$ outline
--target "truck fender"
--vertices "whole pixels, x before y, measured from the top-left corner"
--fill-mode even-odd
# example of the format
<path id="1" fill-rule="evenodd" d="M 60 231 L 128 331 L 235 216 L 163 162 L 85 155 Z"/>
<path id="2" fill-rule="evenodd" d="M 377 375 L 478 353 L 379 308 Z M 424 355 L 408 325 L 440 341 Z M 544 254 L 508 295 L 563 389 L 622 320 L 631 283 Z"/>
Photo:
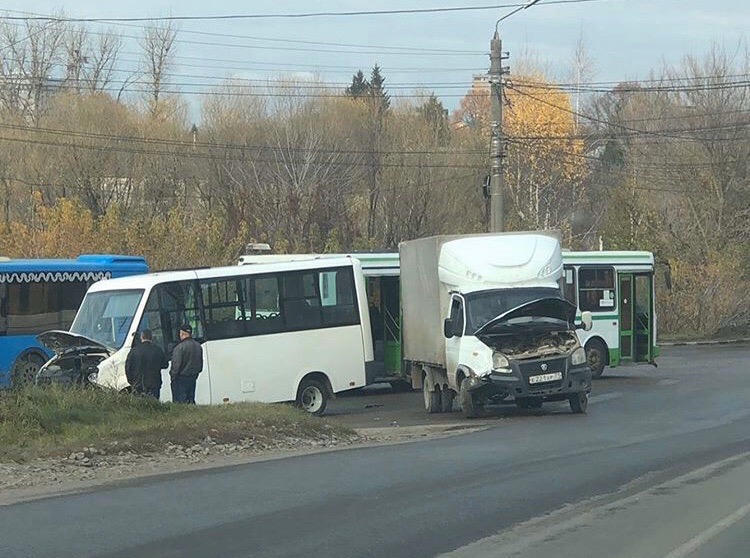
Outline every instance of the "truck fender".
<path id="1" fill-rule="evenodd" d="M 450 387 L 458 393 L 460 390 L 460 385 L 464 379 L 470 377 L 475 376 L 475 373 L 470 369 L 462 365 L 457 369 L 455 377 L 455 386 Z"/>

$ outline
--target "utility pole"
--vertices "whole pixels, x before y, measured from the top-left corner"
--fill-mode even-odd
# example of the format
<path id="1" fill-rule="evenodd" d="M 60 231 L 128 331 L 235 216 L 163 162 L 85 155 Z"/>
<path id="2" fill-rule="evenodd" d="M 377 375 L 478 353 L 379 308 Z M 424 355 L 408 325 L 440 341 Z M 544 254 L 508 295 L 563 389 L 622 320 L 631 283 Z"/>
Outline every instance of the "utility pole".
<path id="1" fill-rule="evenodd" d="M 503 179 L 502 160 L 504 156 L 504 145 L 502 127 L 503 106 L 502 61 L 502 43 L 497 28 L 490 43 L 490 65 L 489 76 L 491 108 L 490 179 L 489 186 L 490 208 L 490 215 L 489 232 L 502 232 L 504 228 L 503 217 Z"/>

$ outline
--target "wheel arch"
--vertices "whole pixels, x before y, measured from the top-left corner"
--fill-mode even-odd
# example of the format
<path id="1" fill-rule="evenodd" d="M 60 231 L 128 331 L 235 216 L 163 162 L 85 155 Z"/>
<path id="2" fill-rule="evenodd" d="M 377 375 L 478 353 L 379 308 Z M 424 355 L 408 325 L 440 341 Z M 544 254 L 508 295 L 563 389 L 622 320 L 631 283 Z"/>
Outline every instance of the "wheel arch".
<path id="1" fill-rule="evenodd" d="M 297 381 L 294 392 L 295 400 L 300 396 L 300 388 L 306 380 L 316 380 L 322 383 L 327 392 L 327 394 L 330 398 L 335 396 L 331 382 L 327 374 L 321 371 L 311 371 L 302 375 Z"/>

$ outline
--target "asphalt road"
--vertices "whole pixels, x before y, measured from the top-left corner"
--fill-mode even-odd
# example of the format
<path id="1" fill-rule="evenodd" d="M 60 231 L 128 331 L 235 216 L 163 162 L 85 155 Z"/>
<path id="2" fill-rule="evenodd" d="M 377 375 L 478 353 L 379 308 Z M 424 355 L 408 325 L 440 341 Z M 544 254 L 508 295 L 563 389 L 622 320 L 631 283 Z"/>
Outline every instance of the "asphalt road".
<path id="1" fill-rule="evenodd" d="M 626 367 L 596 383 L 588 416 L 572 415 L 563 404 L 536 413 L 499 409 L 485 431 L 424 442 L 340 451 L 128 483 L 107 489 L 0 507 L 0 557 L 69 557 L 267 557 L 320 556 L 349 558 L 362 556 L 471 558 L 505 556 L 711 558 L 748 556 L 750 538 L 750 346 L 722 347 L 681 347 L 666 350 L 658 368 Z M 368 394 L 338 399 L 331 408 L 335 420 L 371 425 L 394 420 L 403 424 L 426 419 L 405 405 L 420 399 L 418 394 Z M 429 419 L 463 422 L 458 411 Z"/>

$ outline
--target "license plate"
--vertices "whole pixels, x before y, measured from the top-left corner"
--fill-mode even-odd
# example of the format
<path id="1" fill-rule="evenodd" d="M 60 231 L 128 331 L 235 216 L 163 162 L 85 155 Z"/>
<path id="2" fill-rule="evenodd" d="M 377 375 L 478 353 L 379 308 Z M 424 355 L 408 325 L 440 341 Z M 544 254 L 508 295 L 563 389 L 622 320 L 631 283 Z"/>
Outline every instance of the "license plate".
<path id="1" fill-rule="evenodd" d="M 528 382 L 532 384 L 544 383 L 563 379 L 562 378 L 562 372 L 555 372 L 553 373 L 543 374 L 529 377 Z"/>

